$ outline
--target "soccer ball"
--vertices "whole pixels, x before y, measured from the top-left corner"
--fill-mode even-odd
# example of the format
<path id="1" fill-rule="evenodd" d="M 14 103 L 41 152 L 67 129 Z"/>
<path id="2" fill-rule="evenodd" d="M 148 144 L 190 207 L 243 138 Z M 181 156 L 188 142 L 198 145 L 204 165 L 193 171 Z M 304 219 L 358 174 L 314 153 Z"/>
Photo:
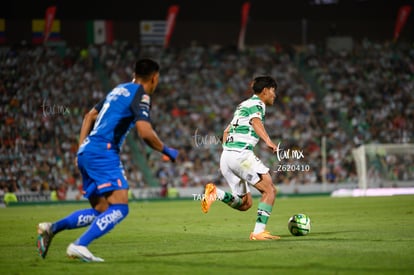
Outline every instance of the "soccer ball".
<path id="1" fill-rule="evenodd" d="M 291 217 L 290 218 L 288 222 L 288 229 L 292 235 L 297 236 L 303 236 L 309 234 L 311 229 L 311 221 L 309 217 L 307 215 L 303 214 L 296 214 Z"/>

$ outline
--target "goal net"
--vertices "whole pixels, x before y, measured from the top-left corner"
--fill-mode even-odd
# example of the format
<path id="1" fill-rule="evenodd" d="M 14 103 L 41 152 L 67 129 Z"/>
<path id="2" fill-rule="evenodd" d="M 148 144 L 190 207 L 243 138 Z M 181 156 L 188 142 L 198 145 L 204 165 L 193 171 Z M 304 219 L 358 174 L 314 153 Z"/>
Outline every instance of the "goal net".
<path id="1" fill-rule="evenodd" d="M 352 151 L 356 167 L 358 178 L 358 184 L 359 188 L 364 190 L 372 188 L 389 188 L 414 187 L 414 144 L 365 144 L 367 145 L 362 145 Z"/>

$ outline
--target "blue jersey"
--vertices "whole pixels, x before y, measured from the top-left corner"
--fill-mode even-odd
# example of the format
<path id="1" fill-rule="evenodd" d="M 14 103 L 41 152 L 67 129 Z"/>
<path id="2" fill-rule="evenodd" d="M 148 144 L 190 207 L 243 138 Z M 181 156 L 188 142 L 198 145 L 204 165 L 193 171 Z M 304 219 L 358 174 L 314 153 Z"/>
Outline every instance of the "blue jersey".
<path id="1" fill-rule="evenodd" d="M 105 99 L 98 103 L 95 108 L 99 113 L 95 122 L 92 130 L 79 149 L 78 154 L 85 151 L 93 152 L 98 154 L 106 150 L 114 150 L 119 153 L 122 144 L 128 132 L 135 124 L 139 120 L 144 120 L 150 122 L 150 111 L 151 107 L 150 96 L 145 93 L 142 85 L 130 82 L 121 84 L 116 87 L 107 95 Z"/>

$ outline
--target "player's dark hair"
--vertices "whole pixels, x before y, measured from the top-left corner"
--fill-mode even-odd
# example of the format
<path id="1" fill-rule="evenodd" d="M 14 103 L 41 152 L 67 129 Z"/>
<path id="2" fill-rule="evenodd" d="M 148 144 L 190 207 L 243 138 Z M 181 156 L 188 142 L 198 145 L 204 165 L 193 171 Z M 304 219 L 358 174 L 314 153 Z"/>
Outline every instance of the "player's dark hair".
<path id="1" fill-rule="evenodd" d="M 137 61 L 135 65 L 135 73 L 136 77 L 145 79 L 146 78 L 150 77 L 153 73 L 159 72 L 160 68 L 158 63 L 153 60 L 148 58 L 144 58 Z"/>
<path id="2" fill-rule="evenodd" d="M 255 78 L 254 79 L 252 85 L 253 92 L 256 94 L 257 94 L 261 93 L 264 88 L 275 88 L 276 91 L 278 84 L 277 86 L 276 80 L 269 76 L 260 76 Z"/>

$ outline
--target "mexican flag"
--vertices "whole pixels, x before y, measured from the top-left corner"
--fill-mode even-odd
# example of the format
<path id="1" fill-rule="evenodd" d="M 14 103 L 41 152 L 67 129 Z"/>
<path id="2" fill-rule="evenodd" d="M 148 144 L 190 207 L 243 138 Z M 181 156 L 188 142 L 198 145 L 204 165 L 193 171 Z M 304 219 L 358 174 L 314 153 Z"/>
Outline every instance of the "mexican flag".
<path id="1" fill-rule="evenodd" d="M 113 22 L 109 20 L 96 20 L 94 21 L 88 21 L 87 24 L 87 42 L 90 44 L 111 44 L 113 41 Z"/>

